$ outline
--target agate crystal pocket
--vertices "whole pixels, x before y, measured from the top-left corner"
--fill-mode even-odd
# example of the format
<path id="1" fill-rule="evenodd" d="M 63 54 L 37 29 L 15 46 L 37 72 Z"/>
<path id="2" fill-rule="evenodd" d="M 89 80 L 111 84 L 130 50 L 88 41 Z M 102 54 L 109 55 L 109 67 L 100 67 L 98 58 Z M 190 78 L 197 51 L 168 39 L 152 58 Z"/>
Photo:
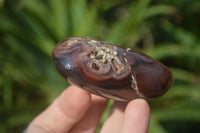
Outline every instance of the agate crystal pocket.
<path id="1" fill-rule="evenodd" d="M 125 49 L 115 45 L 102 42 L 90 38 L 82 37 L 72 37 L 63 41 L 57 45 L 54 49 L 52 53 L 53 61 L 56 67 L 60 74 L 66 78 L 69 82 L 94 94 L 108 98 L 115 99 L 113 100 L 127 101 L 138 98 L 151 99 L 163 95 L 170 87 L 172 83 L 173 79 L 172 75 L 169 69 L 159 62 L 148 56 L 142 53 L 133 51 L 129 49 Z"/>

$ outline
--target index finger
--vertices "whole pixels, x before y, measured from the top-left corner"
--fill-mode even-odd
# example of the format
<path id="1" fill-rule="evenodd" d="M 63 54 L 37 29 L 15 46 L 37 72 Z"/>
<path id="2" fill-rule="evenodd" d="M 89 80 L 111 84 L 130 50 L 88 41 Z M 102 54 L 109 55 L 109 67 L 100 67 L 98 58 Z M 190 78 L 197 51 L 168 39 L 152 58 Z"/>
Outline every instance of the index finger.
<path id="1" fill-rule="evenodd" d="M 123 124 L 121 133 L 147 133 L 148 131 L 149 124 L 150 120 L 150 108 L 147 102 L 143 99 L 136 99 L 129 102 L 129 104 L 127 106 L 125 111 Z"/>

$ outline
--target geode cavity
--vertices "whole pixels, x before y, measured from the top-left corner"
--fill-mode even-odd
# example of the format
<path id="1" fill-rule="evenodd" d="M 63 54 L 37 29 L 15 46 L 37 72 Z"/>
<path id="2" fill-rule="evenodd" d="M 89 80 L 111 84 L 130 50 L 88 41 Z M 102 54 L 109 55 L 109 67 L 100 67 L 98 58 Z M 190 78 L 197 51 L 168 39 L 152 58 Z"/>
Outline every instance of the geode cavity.
<path id="1" fill-rule="evenodd" d="M 162 95 L 169 89 L 172 83 L 173 79 L 171 72 L 164 65 L 148 56 L 144 54 L 119 47 L 115 45 L 102 42 L 90 38 L 82 37 L 72 37 L 63 41 L 56 46 L 52 53 L 53 61 L 57 69 L 69 82 L 86 90 L 94 94 L 108 98 L 116 100 L 127 101 L 137 98 L 151 99 Z"/>

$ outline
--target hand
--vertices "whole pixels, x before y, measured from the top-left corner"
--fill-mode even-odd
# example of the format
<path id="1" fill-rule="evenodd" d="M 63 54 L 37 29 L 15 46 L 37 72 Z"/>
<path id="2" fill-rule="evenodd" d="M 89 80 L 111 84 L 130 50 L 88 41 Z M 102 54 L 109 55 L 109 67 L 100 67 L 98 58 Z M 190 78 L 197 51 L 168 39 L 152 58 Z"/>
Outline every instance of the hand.
<path id="1" fill-rule="evenodd" d="M 93 133 L 95 132 L 100 120 L 108 101 L 104 98 L 91 94 L 75 86 L 71 86 L 63 92 L 44 112 L 39 115 L 32 121 L 28 127 L 25 132 L 28 133 L 67 133 L 65 132 L 74 133 Z M 129 102 L 130 103 L 122 102 L 115 102 L 112 107 L 109 116 L 105 122 L 101 130 L 101 133 L 119 133 L 117 132 L 124 133 L 144 133 L 148 132 L 148 128 L 150 119 L 150 109 L 148 104 L 145 100 L 141 99 L 137 99 Z"/>

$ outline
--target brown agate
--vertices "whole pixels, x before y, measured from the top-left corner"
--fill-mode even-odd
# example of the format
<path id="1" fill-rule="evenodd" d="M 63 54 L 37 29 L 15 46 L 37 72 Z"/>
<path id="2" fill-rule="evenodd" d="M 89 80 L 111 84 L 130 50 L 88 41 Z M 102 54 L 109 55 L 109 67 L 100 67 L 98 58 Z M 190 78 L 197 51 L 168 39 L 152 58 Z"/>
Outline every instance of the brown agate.
<path id="1" fill-rule="evenodd" d="M 94 94 L 108 98 L 115 99 L 113 100 L 128 101 L 137 98 L 151 99 L 162 95 L 169 89 L 172 83 L 173 79 L 171 72 L 163 65 L 159 62 L 144 54 L 119 47 L 115 45 L 102 42 L 90 38 L 82 37 L 73 37 L 63 41 L 56 46 L 52 54 L 54 63 L 57 69 L 69 82 L 86 90 Z"/>

